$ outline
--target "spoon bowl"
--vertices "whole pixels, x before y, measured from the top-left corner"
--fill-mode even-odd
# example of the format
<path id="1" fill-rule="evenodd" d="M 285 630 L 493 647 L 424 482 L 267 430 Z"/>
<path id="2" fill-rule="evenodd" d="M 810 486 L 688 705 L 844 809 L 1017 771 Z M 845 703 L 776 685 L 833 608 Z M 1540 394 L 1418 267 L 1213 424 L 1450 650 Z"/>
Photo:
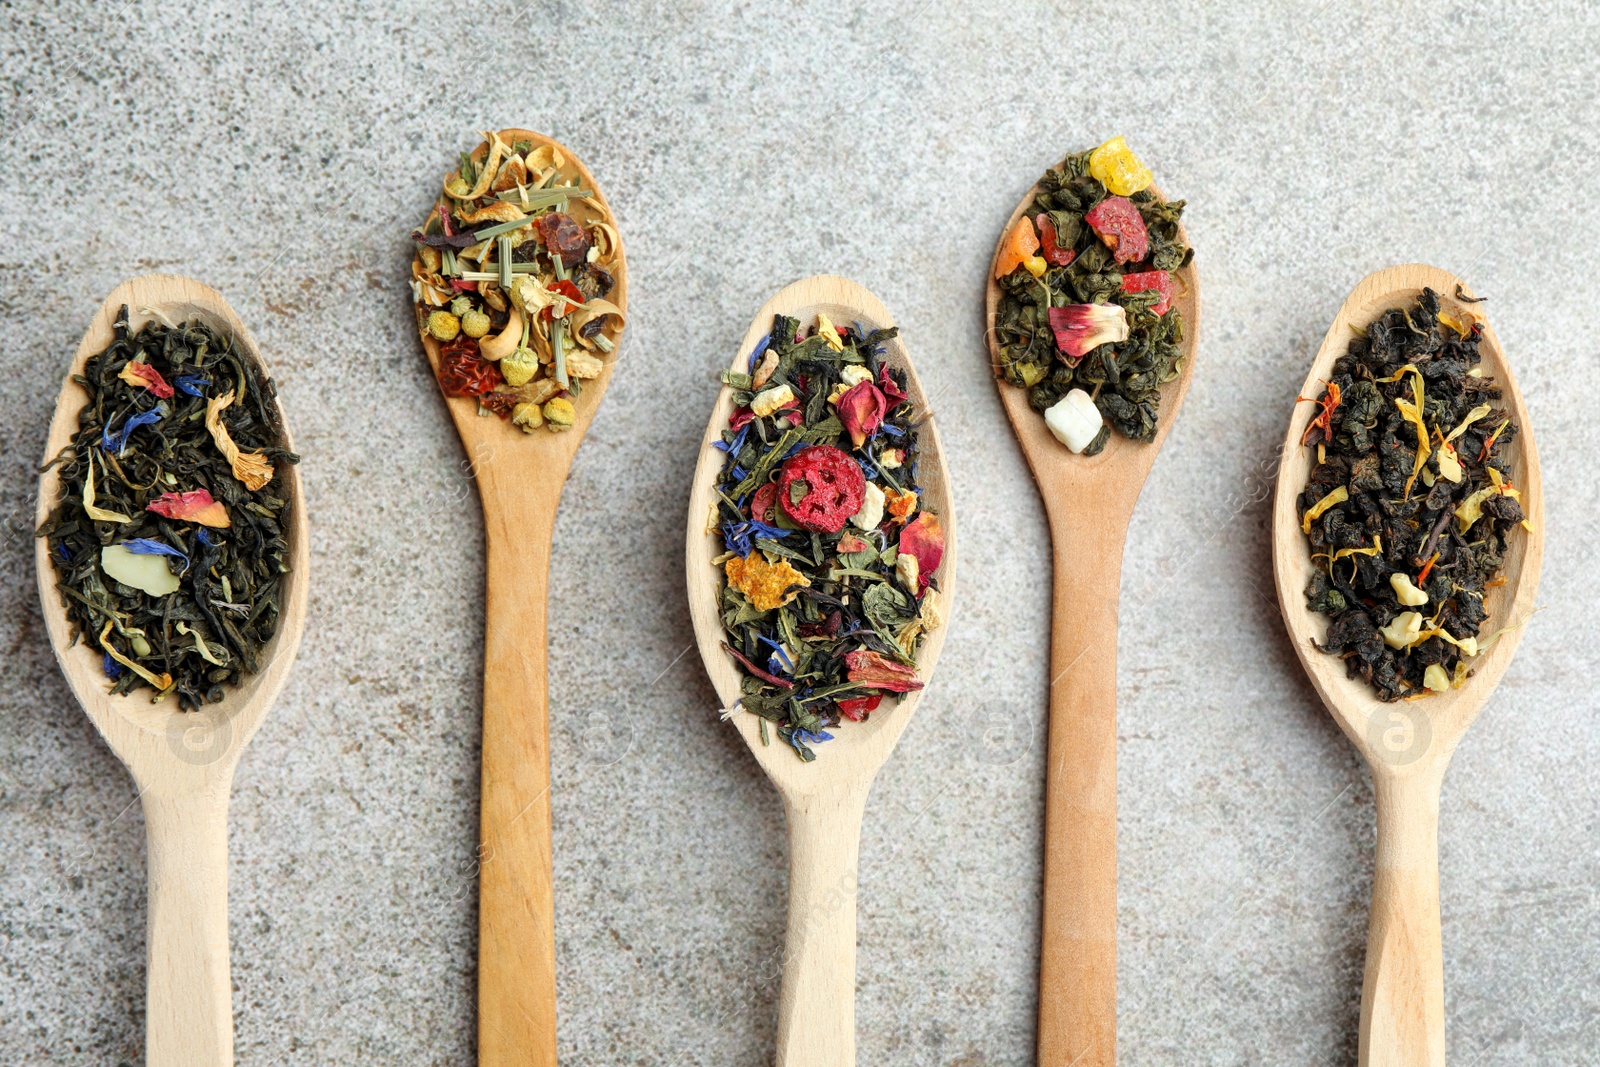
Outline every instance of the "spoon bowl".
<path id="1" fill-rule="evenodd" d="M 1314 452 L 1298 445 L 1314 413 L 1312 405 L 1296 405 L 1282 449 L 1273 514 L 1273 559 L 1279 605 L 1294 649 L 1327 709 L 1367 762 L 1373 778 L 1378 818 L 1377 860 L 1359 1034 L 1360 1063 L 1365 1067 L 1435 1067 L 1444 1063 L 1444 1017 L 1437 864 L 1437 820 L 1441 783 L 1453 752 L 1512 661 L 1522 628 L 1512 629 L 1472 662 L 1473 673 L 1462 687 L 1416 701 L 1380 702 L 1365 681 L 1347 676 L 1343 661 L 1316 648 L 1326 634 L 1327 618 L 1308 609 L 1303 592 L 1315 572 L 1295 504 L 1312 471 Z M 1518 427 L 1508 477 L 1519 489 L 1533 531 L 1512 539 L 1503 566 L 1505 585 L 1489 590 L 1484 600 L 1492 628 L 1523 620 L 1533 611 L 1543 553 L 1542 484 L 1532 425 L 1508 361 L 1491 325 L 1485 320 L 1479 349 L 1482 370 L 1503 389 L 1502 403 Z M 1409 306 L 1426 286 L 1448 304 L 1457 292 L 1472 295 L 1455 275 L 1430 266 L 1406 265 L 1379 271 L 1361 280 L 1338 311 L 1299 394 L 1316 397 L 1352 338 L 1352 327 L 1364 327 L 1390 308 Z"/>
<path id="2" fill-rule="evenodd" d="M 291 553 L 277 634 L 262 650 L 262 668 L 201 711 L 182 712 L 171 699 L 155 703 L 138 693 L 114 696 L 107 692 L 101 657 L 83 640 L 68 648 L 71 631 L 46 539 L 36 539 L 36 572 L 46 632 L 70 688 L 113 752 L 127 767 L 139 791 L 146 822 L 149 879 L 146 1064 L 232 1064 L 232 1006 L 227 927 L 227 808 L 233 775 L 241 755 L 283 687 L 300 642 L 306 613 L 309 561 L 306 519 L 299 474 L 292 463 L 277 463 L 274 480 L 289 502 L 285 534 Z M 251 335 L 219 293 L 186 277 L 148 274 L 123 283 L 106 298 L 79 345 L 57 402 L 45 449 L 46 463 L 71 445 L 88 394 L 72 377 L 82 374 L 87 359 L 112 344 L 118 310 L 126 304 L 133 332 L 160 315 L 173 323 L 199 319 L 234 338 L 246 356 L 267 373 Z M 52 466 L 41 474 L 34 525 L 43 523 L 61 494 L 60 468 Z M 284 448 L 294 448 L 280 411 Z"/>
<path id="3" fill-rule="evenodd" d="M 762 744 L 756 716 L 742 712 L 731 720 L 783 799 L 790 836 L 790 892 L 777 1043 L 779 1067 L 844 1067 L 854 1063 L 855 914 L 860 827 L 870 786 L 911 719 L 923 690 L 885 701 L 867 721 L 844 723 L 814 762 L 804 762 L 783 743 Z M 730 709 L 740 697 L 740 673 L 723 646 L 719 569 L 711 562 L 724 551 L 721 539 L 707 524 L 715 501 L 714 484 L 725 454 L 713 448 L 734 409 L 733 390 L 722 388 L 702 442 L 690 498 L 686 544 L 687 586 L 696 642 L 719 699 Z M 787 315 L 809 324 L 820 311 L 836 322 L 859 321 L 867 331 L 895 325 L 885 306 L 868 290 L 845 278 L 819 274 L 780 289 L 757 313 L 731 366 L 742 373 L 756 344 L 771 332 L 774 315 Z M 943 623 L 925 636 L 916 655 L 918 675 L 929 679 L 947 633 L 953 604 L 956 538 L 952 496 L 935 422 L 930 418 L 919 426 L 918 473 L 926 508 L 939 514 L 946 539 L 937 590 L 930 590 Z M 907 392 L 914 407 L 927 412 L 927 400 L 900 336 L 885 342 L 887 362 L 907 373 Z M 828 1013 L 809 1010 L 800 1001 L 805 991 L 828 990 L 842 1001 Z"/>
<path id="4" fill-rule="evenodd" d="M 1178 377 L 1162 388 L 1158 427 L 1151 443 L 1137 442 L 1114 432 L 1098 456 L 1074 454 L 1051 434 L 1042 415 L 1029 405 L 1027 391 L 995 375 L 1000 397 L 1042 495 L 1052 540 L 1053 596 L 1038 1028 L 1038 1062 L 1101 1067 L 1116 1063 L 1116 641 L 1121 564 L 1128 525 L 1145 479 L 1180 409 L 1192 378 L 1200 307 L 1197 273 L 1192 263 L 1175 273 L 1180 290 L 1173 300 L 1185 327 Z M 1000 356 L 994 325 L 1002 292 L 991 265 L 986 284 L 986 332 L 991 362 L 998 369 Z M 1001 232 L 994 257 L 1039 190 L 1036 184 L 1024 195 Z"/>
<path id="5" fill-rule="evenodd" d="M 477 483 L 484 519 L 486 549 L 484 677 L 479 862 L 478 1063 L 484 1067 L 556 1067 L 555 937 L 552 880 L 547 633 L 548 570 L 555 515 L 571 463 L 606 391 L 618 354 L 611 354 L 598 377 L 586 380 L 574 403 L 575 423 L 567 431 L 525 434 L 499 418 L 483 417 L 473 399 L 444 397 Z M 610 206 L 587 168 L 564 146 L 532 130 L 508 129 L 499 132 L 502 141 L 553 147 L 611 218 Z M 625 254 L 619 238 L 611 270 L 615 284 L 608 299 L 626 314 L 628 277 Z M 429 335 L 422 342 L 437 375 L 441 345 Z M 473 159 L 482 163 L 486 145 L 479 145 Z"/>

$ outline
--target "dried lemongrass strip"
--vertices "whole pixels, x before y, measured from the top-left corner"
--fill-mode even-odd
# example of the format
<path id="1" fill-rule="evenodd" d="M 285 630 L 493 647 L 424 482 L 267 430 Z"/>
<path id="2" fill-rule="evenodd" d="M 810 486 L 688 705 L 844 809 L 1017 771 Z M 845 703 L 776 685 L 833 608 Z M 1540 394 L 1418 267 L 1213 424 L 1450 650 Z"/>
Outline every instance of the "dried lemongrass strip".
<path id="1" fill-rule="evenodd" d="M 270 482 L 274 473 L 274 469 L 263 453 L 257 452 L 243 453 L 232 439 L 221 419 L 221 413 L 234 403 L 235 393 L 231 390 L 222 396 L 208 399 L 205 422 L 219 450 L 230 462 L 234 476 L 251 491 L 258 490 Z"/>

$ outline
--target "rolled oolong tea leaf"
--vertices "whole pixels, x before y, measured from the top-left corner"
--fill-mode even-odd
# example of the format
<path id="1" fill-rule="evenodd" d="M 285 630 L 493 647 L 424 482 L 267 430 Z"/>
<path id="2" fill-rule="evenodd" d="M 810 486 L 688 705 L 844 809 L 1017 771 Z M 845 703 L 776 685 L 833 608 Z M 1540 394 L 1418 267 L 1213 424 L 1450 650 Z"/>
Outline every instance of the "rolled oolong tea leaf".
<path id="1" fill-rule="evenodd" d="M 133 333 L 126 305 L 118 312 L 112 345 L 90 357 L 76 380 L 88 393 L 72 443 L 51 462 L 60 466 L 61 497 L 37 533 L 47 541 L 75 644 L 80 638 L 100 652 L 112 694 L 150 688 L 157 700 L 172 694 L 186 711 L 223 698 L 227 686 L 256 671 L 279 624 L 284 575 L 288 572 L 287 497 L 276 474 L 278 465 L 299 460 L 282 447 L 283 434 L 272 383 L 228 335 L 202 322 L 171 324 L 160 317 Z"/>
<path id="2" fill-rule="evenodd" d="M 610 212 L 592 190 L 583 187 L 576 165 L 552 144 L 535 145 L 506 131 L 484 134 L 485 142 L 445 177 L 441 194 L 425 224 L 411 235 L 415 246 L 411 282 L 419 332 L 441 344 L 438 379 L 446 396 L 475 398 L 482 409 L 506 419 L 526 433 L 563 431 L 575 424 L 572 400 L 580 394 L 583 381 L 599 377 L 624 325 L 622 309 L 608 299 L 615 288 L 619 240 Z"/>
<path id="3" fill-rule="evenodd" d="M 760 717 L 763 740 L 770 744 L 772 730 L 806 762 L 816 758 L 814 746 L 832 739 L 842 721 L 865 721 L 885 696 L 921 689 L 915 663 L 922 636 L 942 623 L 928 591 L 935 588 L 945 539 L 937 516 L 921 508 L 916 476 L 918 432 L 903 370 L 888 366 L 880 346 L 898 331 L 838 327 L 822 315 L 804 331 L 794 318 L 776 316 L 770 334 L 757 345 L 744 372 L 724 374 L 736 407 L 716 446 L 726 453 L 710 528 L 721 535 L 726 550 L 712 562 L 724 573 L 720 601 L 728 651 L 743 674 L 741 699 L 725 715 L 746 712 Z"/>
<path id="4" fill-rule="evenodd" d="M 996 375 L 1028 392 L 1030 406 L 1043 415 L 1058 440 L 1072 451 L 1092 456 L 1104 449 L 1112 430 L 1134 440 L 1151 442 L 1158 427 L 1161 387 L 1179 376 L 1185 325 L 1173 304 L 1177 272 L 1192 261 L 1193 251 L 1180 240 L 1178 223 L 1186 203 L 1164 201 L 1149 189 L 1151 174 L 1119 137 L 1092 151 L 1071 155 L 1039 180 L 1037 193 L 1002 241 L 994 272 L 1001 290 L 994 325 L 998 356 Z"/>
<path id="5" fill-rule="evenodd" d="M 1317 460 L 1297 503 L 1317 572 L 1305 591 L 1309 609 L 1330 618 L 1323 651 L 1344 658 L 1349 676 L 1368 681 L 1384 702 L 1421 697 L 1459 687 L 1471 673 L 1472 659 L 1488 650 L 1505 628 L 1483 637 L 1485 591 L 1504 582 L 1501 566 L 1510 539 L 1527 521 L 1508 473 L 1516 426 L 1500 403 L 1503 391 L 1478 369 L 1482 322 L 1466 302 L 1445 306 L 1438 293 L 1426 288 L 1411 306 L 1388 310 L 1365 327 L 1352 324 L 1355 334 L 1319 397 L 1299 399 L 1318 405 L 1301 444 L 1317 449 Z"/>

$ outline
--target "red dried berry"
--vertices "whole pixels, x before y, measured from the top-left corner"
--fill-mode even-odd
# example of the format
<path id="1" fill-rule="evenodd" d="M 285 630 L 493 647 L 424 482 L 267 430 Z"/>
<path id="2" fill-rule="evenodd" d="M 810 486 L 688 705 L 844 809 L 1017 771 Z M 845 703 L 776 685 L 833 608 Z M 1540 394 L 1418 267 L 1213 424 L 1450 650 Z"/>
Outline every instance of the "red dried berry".
<path id="1" fill-rule="evenodd" d="M 550 212 L 540 217 L 536 222 L 547 252 L 553 256 L 559 254 L 565 266 L 570 269 L 585 261 L 591 243 L 585 232 L 570 215 L 560 212 Z"/>
<path id="2" fill-rule="evenodd" d="M 1041 254 L 1049 264 L 1057 266 L 1069 266 L 1077 255 L 1073 248 L 1058 245 L 1058 232 L 1048 213 L 1040 212 L 1034 220 L 1040 236 Z"/>
<path id="3" fill-rule="evenodd" d="M 1124 196 L 1109 196 L 1085 213 L 1084 219 L 1107 246 L 1113 250 L 1115 263 L 1120 264 L 1141 261 L 1149 253 L 1149 240 L 1146 225 L 1136 205 Z"/>
<path id="4" fill-rule="evenodd" d="M 441 347 L 438 372 L 440 385 L 447 396 L 458 397 L 474 397 L 491 392 L 505 379 L 496 365 L 481 358 L 477 341 L 463 336 Z"/>
<path id="5" fill-rule="evenodd" d="M 1122 288 L 1124 292 L 1133 293 L 1154 290 L 1160 292 L 1160 298 L 1151 308 L 1152 312 L 1158 316 L 1163 314 L 1170 308 L 1175 292 L 1171 273 L 1162 270 L 1126 274 L 1122 276 Z"/>
<path id="6" fill-rule="evenodd" d="M 841 449 L 828 445 L 818 445 L 803 449 L 784 463 L 780 473 L 777 496 L 778 504 L 795 523 L 806 529 L 831 533 L 838 532 L 862 506 L 865 490 L 865 476 L 859 464 Z"/>
<path id="7" fill-rule="evenodd" d="M 493 412 L 503 419 L 509 419 L 512 415 L 517 404 L 521 402 L 516 394 L 490 391 L 479 395 L 478 402 L 486 409 Z"/>

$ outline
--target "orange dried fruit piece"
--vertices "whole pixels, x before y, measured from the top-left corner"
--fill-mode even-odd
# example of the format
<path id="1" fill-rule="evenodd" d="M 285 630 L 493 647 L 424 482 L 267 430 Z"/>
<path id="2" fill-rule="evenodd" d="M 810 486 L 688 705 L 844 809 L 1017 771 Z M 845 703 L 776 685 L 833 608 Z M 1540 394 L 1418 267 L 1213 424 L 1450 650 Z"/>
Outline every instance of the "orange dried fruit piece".
<path id="1" fill-rule="evenodd" d="M 995 263 L 995 275 L 997 279 L 1006 277 L 1020 266 L 1025 268 L 1036 277 L 1043 274 L 1047 265 L 1039 254 L 1040 242 L 1032 221 L 1025 216 L 1018 219 L 1003 241 Z"/>
<path id="2" fill-rule="evenodd" d="M 745 595 L 758 610 L 768 611 L 786 604 L 798 594 L 791 587 L 809 587 L 809 580 L 799 572 L 785 559 L 772 563 L 757 551 L 745 557 L 732 557 L 725 562 L 724 569 L 729 585 Z"/>

